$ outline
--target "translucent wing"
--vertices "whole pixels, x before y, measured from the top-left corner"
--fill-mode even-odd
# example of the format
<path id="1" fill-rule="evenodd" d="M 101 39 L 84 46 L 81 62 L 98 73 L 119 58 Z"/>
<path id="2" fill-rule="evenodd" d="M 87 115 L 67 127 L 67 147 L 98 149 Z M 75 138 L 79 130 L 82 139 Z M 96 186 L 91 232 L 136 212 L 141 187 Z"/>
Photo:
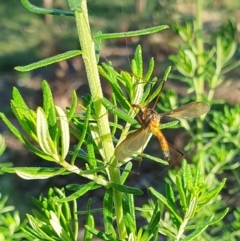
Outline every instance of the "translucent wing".
<path id="1" fill-rule="evenodd" d="M 133 158 L 131 157 L 135 154 L 143 152 L 144 149 L 146 145 L 151 134 L 148 129 L 149 128 L 140 128 L 140 129 L 133 133 L 127 136 L 125 140 L 118 145 L 115 151 L 115 156 L 117 160 L 124 162 L 129 160 Z"/>
<path id="2" fill-rule="evenodd" d="M 207 113 L 209 111 L 210 107 L 207 103 L 203 102 L 191 102 L 191 103 L 184 105 L 174 110 L 173 110 L 160 115 L 163 116 L 169 116 L 173 117 L 186 119 L 187 118 L 194 118 L 202 115 Z"/>

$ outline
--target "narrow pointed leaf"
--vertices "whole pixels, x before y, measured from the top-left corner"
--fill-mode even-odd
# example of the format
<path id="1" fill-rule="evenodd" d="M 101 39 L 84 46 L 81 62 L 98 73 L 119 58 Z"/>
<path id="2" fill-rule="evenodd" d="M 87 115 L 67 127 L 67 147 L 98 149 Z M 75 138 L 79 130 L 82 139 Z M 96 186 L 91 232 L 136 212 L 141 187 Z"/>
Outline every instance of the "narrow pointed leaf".
<path id="1" fill-rule="evenodd" d="M 59 238 L 61 238 L 61 240 L 68 241 L 72 241 L 72 239 L 73 238 L 69 237 L 68 233 L 64 230 L 60 222 L 60 221 L 56 215 L 53 211 L 50 211 L 50 219 L 49 221 L 53 229 Z"/>
<path id="2" fill-rule="evenodd" d="M 77 191 L 75 192 L 71 195 L 65 198 L 60 199 L 57 201 L 61 203 L 65 202 L 68 202 L 74 200 L 75 200 L 83 195 L 94 187 L 95 183 L 96 182 L 92 181 L 85 185 Z"/>
<path id="3" fill-rule="evenodd" d="M 47 120 L 43 111 L 42 108 L 38 107 L 37 112 L 37 130 L 38 142 L 42 150 L 46 153 L 53 156 L 53 158 L 55 158 L 57 162 L 60 162 L 61 160 L 58 156 L 56 147 L 51 139 L 48 128 Z"/>
<path id="4" fill-rule="evenodd" d="M 132 73 L 138 77 L 143 78 L 143 65 L 142 50 L 140 45 L 138 45 L 135 51 L 134 56 L 134 61 L 133 59 L 132 64 L 134 63 L 135 67 L 135 70 L 134 70 L 132 65 L 132 69 Z"/>
<path id="5" fill-rule="evenodd" d="M 183 209 L 186 210 L 188 204 L 187 203 L 187 198 L 185 192 L 185 186 L 184 188 L 183 183 L 181 177 L 180 178 L 177 174 L 176 179 L 176 184 L 179 194 L 180 198 L 180 202 L 181 204 Z"/>
<path id="6" fill-rule="evenodd" d="M 78 99 L 77 96 L 76 91 L 73 91 L 72 94 L 72 99 L 71 104 L 72 102 L 70 109 L 68 109 L 67 114 L 68 121 L 69 123 L 72 118 L 73 118 L 77 108 L 78 103 Z"/>
<path id="7" fill-rule="evenodd" d="M 153 235 L 158 229 L 160 221 L 160 210 L 159 212 L 158 207 L 157 203 L 156 203 L 153 214 L 149 223 L 146 229 L 146 230 L 140 240 L 140 241 L 144 241 L 149 240 L 149 236 Z"/>
<path id="8" fill-rule="evenodd" d="M 150 186 L 149 190 L 156 198 L 164 204 L 166 205 L 169 210 L 180 223 L 182 223 L 182 219 L 175 209 L 168 201 L 164 196 L 151 187 Z"/>
<path id="9" fill-rule="evenodd" d="M 123 209 L 124 221 L 126 225 L 127 231 L 129 233 L 136 233 L 137 228 L 136 225 L 135 207 L 134 202 L 134 196 L 132 194 L 124 193 L 123 196 Z"/>
<path id="10" fill-rule="evenodd" d="M 117 115 L 120 118 L 134 126 L 139 126 L 138 122 L 133 118 L 131 117 L 126 113 L 119 109 L 110 102 L 105 98 L 101 98 L 101 103 L 105 106 L 107 110 L 112 112 L 112 113 Z"/>
<path id="11" fill-rule="evenodd" d="M 43 108 L 45 115 L 46 115 L 48 124 L 50 128 L 50 135 L 54 141 L 57 130 L 56 132 L 56 124 L 57 120 L 56 115 L 56 111 L 52 94 L 52 92 L 48 83 L 44 80 L 42 83 L 43 95 Z"/>
<path id="12" fill-rule="evenodd" d="M 121 180 L 121 184 L 124 184 L 131 171 L 133 165 L 132 162 L 128 162 L 124 168 L 123 172 L 122 170 Z"/>
<path id="13" fill-rule="evenodd" d="M 91 210 L 91 198 L 89 198 L 87 206 L 86 219 L 86 225 L 87 225 L 92 228 L 94 228 L 95 222 L 94 224 L 94 220 Z M 91 233 L 86 229 L 85 228 L 84 233 L 83 241 L 87 241 L 92 240 L 92 235 L 93 237 L 92 233 Z M 77 219 L 78 221 L 78 218 Z M 77 235 L 78 237 L 78 234 Z"/>
<path id="14" fill-rule="evenodd" d="M 0 170 L 7 173 L 15 173 L 21 177 L 28 180 L 37 179 L 46 179 L 59 175 L 66 175 L 70 172 L 67 172 L 65 168 L 56 168 L 38 167 L 2 167 Z"/>
<path id="15" fill-rule="evenodd" d="M 222 181 L 216 188 L 201 195 L 198 200 L 201 204 L 202 203 L 206 204 L 207 202 L 211 202 L 216 198 L 219 193 L 223 188 L 225 184 L 227 179 L 225 177 Z"/>
<path id="16" fill-rule="evenodd" d="M 201 226 L 201 224 L 196 228 L 194 232 L 193 232 L 189 235 L 186 237 L 180 240 L 184 241 L 187 241 L 196 240 L 196 238 L 210 225 L 207 223 L 212 222 L 210 221 L 214 218 L 214 214 L 213 214 L 209 216 Z"/>
<path id="17" fill-rule="evenodd" d="M 15 67 L 15 70 L 17 70 L 21 72 L 25 72 L 33 70 L 38 68 L 47 66 L 54 63 L 57 63 L 64 60 L 80 55 L 83 52 L 79 50 L 74 50 L 72 51 L 71 51 L 61 54 L 51 57 L 45 59 L 25 66 L 19 66 Z"/>
<path id="18" fill-rule="evenodd" d="M 36 6 L 32 4 L 27 0 L 21 0 L 22 5 L 27 9 L 32 12 L 39 14 L 44 14 L 44 15 L 48 14 L 64 16 L 75 16 L 73 12 L 65 11 L 57 9 L 51 9 L 41 8 Z"/>
<path id="19" fill-rule="evenodd" d="M 4 114 L 0 113 L 0 117 L 7 126 L 12 133 L 30 150 L 37 155 L 42 158 L 49 161 L 55 161 L 55 160 L 52 156 L 52 155 L 47 154 L 38 149 L 34 146 L 19 132 L 17 128 L 14 127 L 6 117 Z"/>
<path id="20" fill-rule="evenodd" d="M 111 235 L 107 234 L 96 229 L 88 226 L 89 225 L 85 225 L 85 227 L 86 229 L 97 237 L 101 239 L 101 240 L 108 241 L 123 241 L 118 239 L 113 239 Z"/>
<path id="21" fill-rule="evenodd" d="M 66 160 L 65 159 L 67 155 L 69 150 L 70 140 L 69 125 L 67 119 L 67 117 L 65 113 L 60 107 L 56 106 L 57 115 L 61 118 L 59 118 L 60 122 L 61 140 L 61 152 L 62 150 L 61 156 L 62 160 Z"/>
<path id="22" fill-rule="evenodd" d="M 166 25 L 160 25 L 162 26 L 158 26 L 145 29 L 141 30 L 125 32 L 120 33 L 104 34 L 100 34 L 96 36 L 94 36 L 94 39 L 99 39 L 103 40 L 106 39 L 119 38 L 123 38 L 136 36 L 138 37 L 142 35 L 145 35 L 155 33 L 168 28 L 168 26 Z"/>
<path id="23" fill-rule="evenodd" d="M 142 190 L 141 190 L 137 188 L 129 187 L 131 186 L 122 185 L 115 183 L 110 183 L 110 186 L 117 190 L 121 192 L 128 193 L 135 195 L 141 195 L 143 194 Z"/>
<path id="24" fill-rule="evenodd" d="M 106 192 L 104 196 L 103 205 L 103 210 L 104 228 L 106 233 L 112 235 L 113 238 L 116 238 L 115 227 L 114 229 L 113 222 L 113 192 L 112 188 L 109 188 Z"/>

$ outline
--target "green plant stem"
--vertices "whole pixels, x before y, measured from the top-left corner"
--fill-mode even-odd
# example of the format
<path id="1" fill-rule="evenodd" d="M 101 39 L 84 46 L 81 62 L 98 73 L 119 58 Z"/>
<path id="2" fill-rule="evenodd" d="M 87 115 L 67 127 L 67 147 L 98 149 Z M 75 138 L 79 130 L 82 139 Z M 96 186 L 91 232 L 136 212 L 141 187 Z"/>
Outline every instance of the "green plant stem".
<path id="1" fill-rule="evenodd" d="M 197 98 L 198 100 L 202 100 L 202 96 L 204 92 L 204 74 L 203 76 L 204 68 L 204 55 L 203 57 L 204 52 L 203 33 L 202 34 L 203 29 L 202 22 L 202 0 L 196 0 L 196 29 L 197 33 L 196 37 L 197 55 L 197 64 L 198 62 L 197 75 L 198 77 L 194 80 L 197 82 L 195 86 L 195 89 L 197 94 Z"/>
<path id="2" fill-rule="evenodd" d="M 197 57 L 198 68 L 197 69 L 197 76 L 198 77 L 194 78 L 194 82 L 197 100 L 201 101 L 204 93 L 204 74 L 203 76 L 204 68 L 204 55 L 203 57 L 204 50 L 203 35 L 202 30 L 203 32 L 202 17 L 202 0 L 196 0 L 195 7 L 196 5 L 196 22 L 195 20 L 197 36 L 196 37 Z M 203 120 L 198 118 L 197 123 L 197 133 L 199 133 L 203 128 Z M 204 169 L 205 171 L 203 157 L 199 157 L 199 160 L 201 168 L 202 174 L 204 174 Z M 197 146 L 197 150 L 201 150 L 202 148 L 202 141 L 198 141 Z"/>
<path id="3" fill-rule="evenodd" d="M 179 230 L 176 237 L 176 241 L 182 240 L 181 239 L 181 237 L 184 232 L 185 228 L 186 227 L 189 220 L 190 219 L 187 219 L 185 218 L 180 226 Z"/>
<path id="4" fill-rule="evenodd" d="M 91 35 L 89 22 L 87 8 L 86 0 L 81 0 L 81 12 L 75 11 L 76 22 L 79 39 L 82 50 L 82 55 L 84 62 L 86 70 L 93 103 L 96 111 L 97 123 L 98 127 L 99 135 L 101 141 L 103 153 L 103 157 L 106 164 L 112 163 L 106 167 L 110 182 L 121 184 L 120 177 L 120 173 L 118 168 L 114 168 L 114 166 L 117 166 L 117 161 L 113 158 L 114 154 L 114 148 L 111 136 L 110 127 L 108 119 L 108 115 L 106 115 L 107 110 L 105 108 L 101 103 L 100 100 L 103 96 L 97 65 L 96 57 L 95 52 L 95 44 L 93 40 Z M 122 202 L 122 193 L 118 191 L 114 190 L 113 192 L 113 196 L 116 214 L 116 219 L 118 227 L 119 238 L 124 240 L 126 231 L 125 226 L 123 221 Z"/>
<path id="5" fill-rule="evenodd" d="M 77 202 L 75 199 L 73 202 L 73 212 L 74 210 L 73 214 L 73 218 L 74 232 L 74 237 L 75 239 L 73 240 L 77 240 L 78 234 L 78 230 L 79 232 L 78 227 L 79 226 L 78 221 L 77 206 Z"/>

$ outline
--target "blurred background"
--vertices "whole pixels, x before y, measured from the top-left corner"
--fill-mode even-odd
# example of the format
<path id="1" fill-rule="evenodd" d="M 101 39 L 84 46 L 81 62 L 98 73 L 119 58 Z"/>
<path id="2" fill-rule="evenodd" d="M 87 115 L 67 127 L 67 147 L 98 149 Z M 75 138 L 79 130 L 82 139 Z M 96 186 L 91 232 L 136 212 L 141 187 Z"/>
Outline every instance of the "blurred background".
<path id="1" fill-rule="evenodd" d="M 65 109 L 70 103 L 72 90 L 76 90 L 79 97 L 86 95 L 89 91 L 86 81 L 85 71 L 81 57 L 72 58 L 66 61 L 29 72 L 23 73 L 15 71 L 13 67 L 26 65 L 66 51 L 79 49 L 79 45 L 74 17 L 68 17 L 36 15 L 24 9 L 20 2 L 15 0 L 0 1 L 0 112 L 4 112 L 15 123 L 14 117 L 10 109 L 10 103 L 12 88 L 17 87 L 29 105 L 33 109 L 42 104 L 41 82 L 45 79 L 50 85 L 54 95 L 55 103 Z M 113 65 L 120 69 L 130 71 L 130 60 L 138 43 L 142 45 L 144 59 L 147 63 L 152 56 L 156 59 L 155 75 L 161 78 L 167 66 L 173 65 L 168 56 L 176 53 L 180 40 L 173 28 L 176 23 L 180 24 L 195 17 L 195 1 L 181 0 L 131 0 L 127 1 L 123 0 L 89 0 L 88 4 L 91 26 L 94 34 L 100 31 L 107 33 L 122 32 L 141 29 L 153 26 L 167 24 L 170 28 L 154 35 L 105 41 L 102 46 L 100 54 L 100 62 L 112 61 Z M 10 203 L 15 205 L 24 215 L 32 206 L 30 197 L 45 193 L 50 185 L 61 187 L 70 182 L 75 182 L 74 176 L 67 179 L 55 178 L 49 180 L 31 181 L 23 180 L 16 176 L 8 174 L 0 177 L 0 193 L 10 195 Z M 239 45 L 240 13 L 240 1 L 236 0 L 231 1 L 223 0 L 204 0 L 202 16 L 206 33 L 210 33 L 231 20 L 236 26 L 237 30 L 236 38 Z M 12 162 L 16 166 L 40 166 L 45 164 L 30 152 L 17 140 L 13 136 L 2 122 L 0 122 L 0 132 L 5 139 L 6 151 L 0 158 L 0 162 Z M 229 73 L 226 80 L 218 88 L 213 98 L 221 100 L 227 104 L 233 106 L 240 102 L 239 82 L 240 68 L 236 68 Z M 156 170 L 165 169 L 158 164 L 143 160 L 139 175 L 133 175 L 132 180 L 133 184 L 142 180 L 151 181 L 156 175 Z M 181 130 L 165 131 L 167 139 L 178 149 L 183 150 L 188 138 Z M 31 3 L 42 7 L 68 10 L 67 0 L 32 0 Z M 175 90 L 180 98 L 186 95 L 186 86 L 174 80 L 167 81 L 165 88 Z M 153 137 L 148 147 L 156 153 L 160 151 L 157 140 Z M 102 83 L 106 97 L 111 95 L 111 89 L 104 79 Z M 238 60 L 240 55 L 238 47 L 233 59 Z M 236 199 L 234 205 L 238 206 L 240 199 Z"/>

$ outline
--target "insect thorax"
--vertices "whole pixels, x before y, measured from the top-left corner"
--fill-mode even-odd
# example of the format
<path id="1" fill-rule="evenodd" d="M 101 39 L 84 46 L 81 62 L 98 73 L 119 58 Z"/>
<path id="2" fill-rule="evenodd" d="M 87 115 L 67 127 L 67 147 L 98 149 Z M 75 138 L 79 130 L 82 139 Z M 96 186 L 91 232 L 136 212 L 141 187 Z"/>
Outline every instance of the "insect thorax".
<path id="1" fill-rule="evenodd" d="M 159 125 L 159 124 L 161 117 L 155 110 L 151 109 L 147 109 L 143 112 L 142 117 L 142 119 L 143 123 L 142 123 L 146 128 L 150 123 L 154 123 L 153 122 L 157 124 L 155 125 Z"/>

